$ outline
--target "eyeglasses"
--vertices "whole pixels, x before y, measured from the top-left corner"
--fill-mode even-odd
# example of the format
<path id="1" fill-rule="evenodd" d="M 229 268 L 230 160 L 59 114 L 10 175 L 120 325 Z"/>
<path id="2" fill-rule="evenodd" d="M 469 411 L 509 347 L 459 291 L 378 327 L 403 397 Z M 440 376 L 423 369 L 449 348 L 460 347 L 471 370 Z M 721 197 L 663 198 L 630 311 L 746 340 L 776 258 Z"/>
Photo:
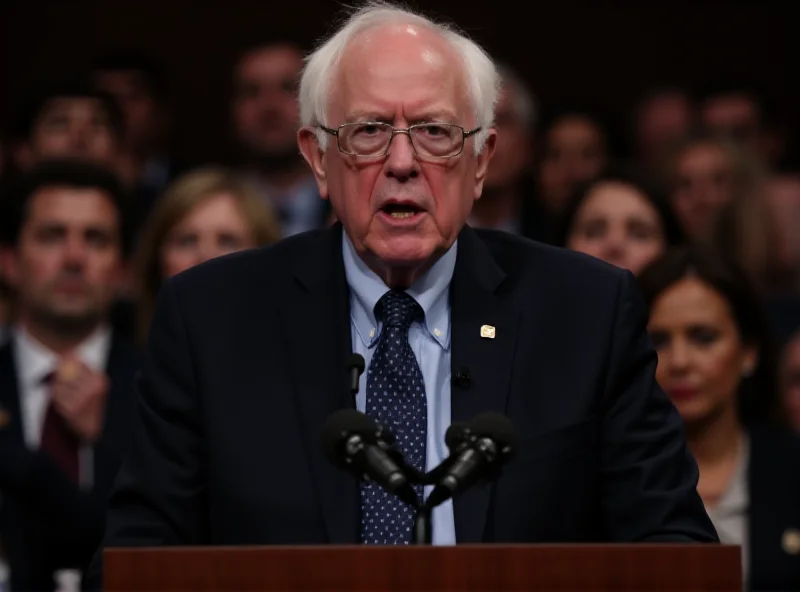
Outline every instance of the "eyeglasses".
<path id="1" fill-rule="evenodd" d="M 466 139 L 480 131 L 480 127 L 467 131 L 461 126 L 445 123 L 426 123 L 416 124 L 404 129 L 396 128 L 390 124 L 379 122 L 346 123 L 334 129 L 319 125 L 320 129 L 337 138 L 338 149 L 346 155 L 369 158 L 382 158 L 388 153 L 391 142 L 396 134 L 403 134 L 407 135 L 418 158 L 435 160 L 452 158 L 461 154 Z"/>

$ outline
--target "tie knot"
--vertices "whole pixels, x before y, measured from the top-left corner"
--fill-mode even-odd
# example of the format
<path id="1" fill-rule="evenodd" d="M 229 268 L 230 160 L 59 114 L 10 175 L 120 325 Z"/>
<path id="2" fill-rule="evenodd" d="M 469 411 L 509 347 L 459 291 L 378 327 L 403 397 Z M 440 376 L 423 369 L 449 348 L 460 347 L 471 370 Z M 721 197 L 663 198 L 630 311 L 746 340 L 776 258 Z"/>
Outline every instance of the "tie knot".
<path id="1" fill-rule="evenodd" d="M 376 316 L 383 321 L 384 325 L 390 327 L 400 327 L 407 330 L 414 320 L 421 319 L 424 315 L 423 310 L 413 297 L 402 291 L 392 290 L 382 296 L 376 306 Z"/>

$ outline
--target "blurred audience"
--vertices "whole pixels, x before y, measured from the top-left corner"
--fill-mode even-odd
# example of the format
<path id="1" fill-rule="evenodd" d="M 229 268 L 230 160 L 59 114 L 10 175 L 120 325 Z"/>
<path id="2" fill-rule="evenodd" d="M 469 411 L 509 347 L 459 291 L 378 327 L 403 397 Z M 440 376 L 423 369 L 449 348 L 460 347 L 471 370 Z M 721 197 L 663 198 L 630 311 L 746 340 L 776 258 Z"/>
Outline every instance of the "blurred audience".
<path id="1" fill-rule="evenodd" d="M 137 256 L 137 281 L 140 294 L 138 330 L 139 339 L 146 340 L 155 301 L 164 280 L 193 266 L 222 255 L 274 242 L 280 238 L 280 229 L 272 213 L 252 186 L 231 170 L 213 167 L 198 169 L 178 178 L 167 190 L 153 211 L 144 231 Z"/>
<path id="2" fill-rule="evenodd" d="M 159 63 L 138 52 L 123 50 L 110 50 L 96 57 L 90 67 L 90 74 L 92 82 L 96 88 L 114 97 L 122 113 L 124 130 L 119 165 L 120 174 L 132 188 L 143 218 L 151 208 L 154 202 L 170 182 L 183 168 L 168 148 L 172 119 L 168 103 L 166 75 Z"/>
<path id="3" fill-rule="evenodd" d="M 0 520 L 0 592 L 3 588 L 3 555 L 12 570 L 11 589 L 75 590 L 101 532 L 105 499 L 127 439 L 139 353 L 124 337 L 144 343 L 158 292 L 166 279 L 206 260 L 333 223 L 333 213 L 296 145 L 302 105 L 298 93 L 304 53 L 292 40 L 251 45 L 232 67 L 228 125 L 236 152 L 233 163 L 190 170 L 173 145 L 170 77 L 159 61 L 138 50 L 108 49 L 86 64 L 69 64 L 88 76 L 36 84 L 0 136 Z M 619 131 L 606 114 L 584 104 L 554 103 L 545 118 L 525 78 L 509 64 L 500 65 L 496 150 L 468 223 L 570 248 L 627 269 L 638 277 L 651 310 L 650 329 L 659 355 L 658 381 L 680 410 L 700 471 L 699 489 L 723 542 L 743 544 L 744 565 L 752 590 L 800 589 L 800 568 L 791 562 L 800 544 L 800 456 L 800 448 L 783 423 L 800 432 L 800 170 L 791 170 L 793 141 L 775 96 L 741 77 L 697 87 L 663 81 L 636 95 L 627 128 Z M 631 150 L 621 155 L 618 132 L 628 132 Z M 137 251 L 133 281 L 126 261 L 129 250 Z M 786 342 L 778 367 L 771 347 Z M 554 89 L 535 89 L 544 99 Z"/>
<path id="4" fill-rule="evenodd" d="M 600 116 L 590 109 L 569 107 L 559 109 L 543 124 L 540 135 L 542 145 L 538 184 L 538 196 L 545 210 L 554 216 L 561 216 L 577 186 L 592 179 L 605 167 L 611 156 L 609 130 Z"/>
<path id="5" fill-rule="evenodd" d="M 123 191 L 113 174 L 89 164 L 68 161 L 42 163 L 21 178 L 16 192 L 3 207 L 6 224 L 2 266 L 15 291 L 16 320 L 7 343 L 0 348 L 0 492 L 0 537 L 10 570 L 11 590 L 75 590 L 102 536 L 107 498 L 130 435 L 130 422 L 134 407 L 134 377 L 141 361 L 136 350 L 115 336 L 108 326 L 108 312 L 117 284 L 121 279 L 130 242 Z"/>
<path id="6" fill-rule="evenodd" d="M 800 440 L 775 422 L 777 395 L 775 360 L 756 290 L 743 271 L 710 252 L 696 248 L 670 251 L 640 274 L 640 285 L 650 309 L 649 330 L 658 354 L 657 379 L 684 419 L 689 446 L 700 468 L 698 489 L 722 543 L 741 545 L 747 590 L 800 590 L 800 566 L 789 544 L 800 518 Z"/>
<path id="7" fill-rule="evenodd" d="M 641 269 L 664 253 L 668 247 L 684 244 L 685 238 L 679 223 L 671 208 L 664 192 L 651 181 L 633 169 L 617 166 L 609 168 L 579 190 L 566 211 L 557 244 L 597 257 L 607 262 L 629 270 L 636 275 Z"/>
<path id="8" fill-rule="evenodd" d="M 667 164 L 665 174 L 673 207 L 687 235 L 692 241 L 714 245 L 722 251 L 731 254 L 763 291 L 779 291 L 785 283 L 791 282 L 790 271 L 782 268 L 780 251 L 781 240 L 777 232 L 778 226 L 768 202 L 768 179 L 764 167 L 742 147 L 725 138 L 711 135 L 695 135 L 678 145 Z"/>
<path id="9" fill-rule="evenodd" d="M 328 202 L 320 199 L 315 179 L 299 152 L 296 139 L 300 121 L 297 95 L 300 75 L 303 65 L 303 54 L 299 48 L 289 43 L 275 43 L 256 46 L 245 52 L 235 66 L 232 104 L 233 132 L 242 156 L 241 169 L 246 179 L 254 185 L 263 198 L 277 214 L 283 235 L 288 236 L 323 226 L 329 218 Z"/>
<path id="10" fill-rule="evenodd" d="M 778 124 L 776 110 L 764 91 L 753 84 L 733 80 L 717 82 L 704 90 L 700 105 L 700 121 L 707 131 L 728 138 L 742 146 L 761 159 L 763 163 L 771 169 L 776 169 L 780 166 L 784 153 L 785 142 Z"/>
<path id="11" fill-rule="evenodd" d="M 634 107 L 632 138 L 636 161 L 643 167 L 652 172 L 656 172 L 672 146 L 691 134 L 695 127 L 695 107 L 690 92 L 679 86 L 661 86 L 651 89 L 640 98 Z"/>
<path id="12" fill-rule="evenodd" d="M 783 351 L 781 369 L 781 379 L 782 399 L 787 421 L 796 432 L 800 433 L 800 329 L 790 337 Z"/>
<path id="13" fill-rule="evenodd" d="M 534 139 L 537 110 L 536 99 L 516 72 L 505 64 L 498 68 L 501 79 L 501 88 L 495 112 L 495 127 L 498 132 L 494 155 L 489 165 L 481 197 L 475 203 L 468 223 L 474 227 L 502 230 L 534 239 L 548 241 L 552 232 L 552 222 L 543 208 L 537 207 L 534 167 Z"/>
<path id="14" fill-rule="evenodd" d="M 767 197 L 770 209 L 776 222 L 780 266 L 790 274 L 785 287 L 789 293 L 797 293 L 800 288 L 800 278 L 797 273 L 800 268 L 800 174 L 785 174 L 778 177 L 773 177 L 769 182 Z"/>
<path id="15" fill-rule="evenodd" d="M 47 84 L 36 92 L 25 102 L 13 123 L 12 136 L 13 163 L 19 171 L 27 171 L 45 159 L 60 158 L 72 158 L 85 160 L 118 171 L 123 130 L 122 115 L 117 104 L 110 95 L 94 89 L 88 84 L 78 80 Z"/>

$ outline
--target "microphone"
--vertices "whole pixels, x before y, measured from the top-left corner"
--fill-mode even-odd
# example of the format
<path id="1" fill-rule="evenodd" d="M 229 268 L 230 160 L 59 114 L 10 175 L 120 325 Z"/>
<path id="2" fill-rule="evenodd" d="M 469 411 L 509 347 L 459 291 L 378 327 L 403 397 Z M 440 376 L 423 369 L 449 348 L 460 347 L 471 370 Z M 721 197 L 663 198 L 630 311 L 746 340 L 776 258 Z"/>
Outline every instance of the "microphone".
<path id="1" fill-rule="evenodd" d="M 401 454 L 390 446 L 394 443 L 394 436 L 368 416 L 354 409 L 343 409 L 330 415 L 323 426 L 322 439 L 323 449 L 330 462 L 339 468 L 349 472 L 359 479 L 367 478 L 373 481 L 409 505 L 416 507 L 420 504 L 418 497 L 409 480 Z"/>
<path id="2" fill-rule="evenodd" d="M 469 425 L 453 424 L 448 428 L 445 439 L 451 454 L 445 462 L 442 471 L 443 475 L 425 502 L 425 508 L 432 508 L 457 495 L 482 479 L 494 478 L 502 467 L 511 457 L 515 451 L 516 437 L 513 425 L 507 417 L 497 413 L 484 413 L 474 418 Z"/>
<path id="3" fill-rule="evenodd" d="M 359 353 L 352 353 L 348 358 L 347 366 L 348 368 L 350 380 L 350 390 L 351 394 L 356 395 L 359 390 L 359 379 L 365 368 L 365 360 Z"/>

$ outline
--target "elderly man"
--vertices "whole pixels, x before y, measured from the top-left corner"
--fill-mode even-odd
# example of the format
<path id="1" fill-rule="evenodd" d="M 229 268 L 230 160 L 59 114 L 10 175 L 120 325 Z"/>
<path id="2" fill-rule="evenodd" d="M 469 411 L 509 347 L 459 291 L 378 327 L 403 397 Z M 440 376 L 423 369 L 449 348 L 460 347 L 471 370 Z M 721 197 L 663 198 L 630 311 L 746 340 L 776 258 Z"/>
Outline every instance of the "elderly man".
<path id="1" fill-rule="evenodd" d="M 495 143 L 492 116 L 497 76 L 491 60 L 479 47 L 448 29 L 414 14 L 382 6 L 362 9 L 310 57 L 302 79 L 300 147 L 342 225 L 286 239 L 274 247 L 217 260 L 175 278 L 163 290 L 152 327 L 149 358 L 144 368 L 134 450 L 121 471 L 110 507 L 106 546 L 181 544 L 409 543 L 412 513 L 371 484 L 361 485 L 329 464 L 319 446 L 320 430 L 328 415 L 352 406 L 391 426 L 410 464 L 431 469 L 445 456 L 444 433 L 449 424 L 491 410 L 507 414 L 519 434 L 518 454 L 494 486 L 475 489 L 436 509 L 433 524 L 434 544 L 488 541 L 716 541 L 696 490 L 697 470 L 686 449 L 678 415 L 654 382 L 656 358 L 645 334 L 646 315 L 630 274 L 589 258 L 496 232 L 471 230 L 463 224 L 481 190 Z M 355 400 L 348 390 L 347 360 L 353 350 L 366 358 L 367 369 Z"/>

